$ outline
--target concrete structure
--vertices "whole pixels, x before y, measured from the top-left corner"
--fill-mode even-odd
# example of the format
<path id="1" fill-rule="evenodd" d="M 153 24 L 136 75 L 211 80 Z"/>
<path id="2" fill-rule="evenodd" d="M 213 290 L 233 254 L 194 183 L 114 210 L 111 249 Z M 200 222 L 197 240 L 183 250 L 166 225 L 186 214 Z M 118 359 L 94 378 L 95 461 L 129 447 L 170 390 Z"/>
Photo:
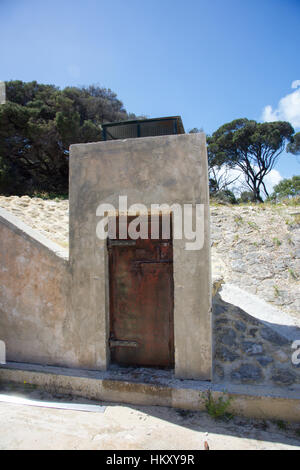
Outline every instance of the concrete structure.
<path id="1" fill-rule="evenodd" d="M 70 259 L 72 275 L 72 311 L 80 329 L 80 350 L 84 348 L 85 356 L 81 358 L 81 366 L 104 370 L 109 366 L 108 333 L 109 305 L 108 300 L 108 275 L 106 242 L 95 237 L 96 228 L 99 218 L 95 216 L 97 208 L 101 203 L 109 203 L 118 208 L 120 195 L 128 195 L 128 205 L 140 203 L 149 207 L 154 203 L 161 204 L 188 203 L 205 205 L 205 235 L 203 248 L 198 251 L 185 251 L 185 240 L 174 240 L 174 316 L 175 338 L 175 373 L 177 377 L 186 378 L 211 379 L 211 293 L 208 182 L 205 138 L 204 134 L 194 134 L 111 141 L 71 146 L 70 185 Z"/>
<path id="2" fill-rule="evenodd" d="M 18 384 L 23 384 L 24 389 L 34 390 L 35 387 L 53 394 L 71 394 L 76 397 L 82 397 L 94 400 L 139 405 L 149 405 L 164 406 L 187 410 L 205 410 L 209 395 L 216 405 L 220 399 L 230 403 L 225 412 L 240 416 L 300 423 L 300 406 L 299 389 L 291 387 L 287 390 L 277 387 L 237 385 L 226 384 L 226 387 L 219 384 L 212 384 L 206 381 L 184 380 L 174 379 L 170 371 L 161 371 L 150 369 L 121 369 L 117 368 L 104 372 L 66 369 L 54 367 L 36 366 L 25 364 L 8 364 L 1 368 L 1 379 L 3 383 Z"/>
<path id="3" fill-rule="evenodd" d="M 3 209 L 0 209 L 0 339 L 6 344 L 7 364 L 0 367 L 0 380 L 6 382 L 29 383 L 50 391 L 68 393 L 99 400 L 121 401 L 125 403 L 170 406 L 177 408 L 200 410 L 205 408 L 208 392 L 216 401 L 221 396 L 233 398 L 229 411 L 246 416 L 300 421 L 299 391 L 300 379 L 300 366 L 291 362 L 292 349 L 286 338 L 240 309 L 224 302 L 216 294 L 223 280 L 216 278 L 215 287 L 213 334 L 214 385 L 210 383 L 212 375 L 211 284 L 208 192 L 205 138 L 203 134 L 194 134 L 111 141 L 71 146 L 70 164 L 70 254 L 28 227 Z M 204 208 L 204 245 L 200 251 L 189 251 L 185 249 L 186 240 L 174 240 L 174 296 L 175 372 L 141 368 L 132 370 L 110 365 L 109 330 L 110 311 L 107 243 L 96 236 L 98 205 L 108 202 L 118 208 L 120 195 L 126 195 L 128 206 L 135 203 L 145 204 L 147 211 L 151 204 L 201 204 Z"/>
<path id="4" fill-rule="evenodd" d="M 68 263 L 68 254 L 61 248 L 27 226 L 17 218 L 3 209 L 0 209 L 0 238 L 1 242 L 0 259 L 0 339 L 5 342 L 7 361 L 18 361 L 45 364 L 58 364 L 75 367 L 79 365 L 76 346 L 76 336 L 73 336 L 72 323 L 69 316 L 69 307 L 70 275 Z"/>
<path id="5" fill-rule="evenodd" d="M 61 248 L 45 239 L 2 209 L 0 216 L 0 237 L 1 241 L 0 276 L 1 289 L 0 296 L 0 338 L 6 342 L 8 361 L 14 361 L 65 366 L 85 369 L 106 370 L 110 364 L 108 341 L 109 314 L 107 252 L 106 241 L 96 238 L 96 227 L 99 220 L 95 213 L 100 203 L 112 203 L 117 209 L 119 195 L 128 195 L 128 204 L 141 203 L 148 207 L 152 204 L 204 204 L 204 247 L 198 251 L 185 251 L 185 240 L 174 240 L 174 317 L 175 339 L 175 376 L 181 378 L 210 380 L 212 368 L 211 337 L 211 293 L 208 183 L 205 138 L 204 134 L 155 137 L 84 144 L 71 146 L 70 169 L 70 256 L 69 261 Z"/>

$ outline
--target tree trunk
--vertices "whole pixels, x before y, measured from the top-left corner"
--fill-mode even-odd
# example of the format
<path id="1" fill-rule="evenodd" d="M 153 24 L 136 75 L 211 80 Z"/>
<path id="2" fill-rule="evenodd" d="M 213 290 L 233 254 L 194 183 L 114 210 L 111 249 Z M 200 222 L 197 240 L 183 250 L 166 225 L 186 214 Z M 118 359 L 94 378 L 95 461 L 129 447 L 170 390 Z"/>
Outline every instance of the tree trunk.
<path id="1" fill-rule="evenodd" d="M 255 202 L 259 202 L 262 203 L 264 202 L 261 196 L 259 188 L 255 188 L 254 191 L 254 198 Z"/>

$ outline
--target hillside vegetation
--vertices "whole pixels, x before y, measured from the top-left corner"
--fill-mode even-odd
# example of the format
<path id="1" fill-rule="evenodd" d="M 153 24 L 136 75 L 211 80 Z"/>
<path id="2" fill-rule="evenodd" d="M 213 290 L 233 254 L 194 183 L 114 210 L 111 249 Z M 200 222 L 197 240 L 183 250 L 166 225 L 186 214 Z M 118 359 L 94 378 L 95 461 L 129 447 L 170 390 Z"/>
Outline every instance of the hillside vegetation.
<path id="1" fill-rule="evenodd" d="M 101 140 L 101 124 L 105 122 L 112 122 L 135 118 L 134 114 L 128 114 L 122 103 L 112 90 L 97 86 L 81 87 L 67 87 L 62 90 L 53 85 L 39 84 L 35 81 L 27 83 L 20 81 L 6 82 L 6 103 L 0 106 L 0 193 L 24 195 L 36 191 L 48 191 L 58 194 L 68 194 L 69 147 L 71 144 L 97 141 Z"/>

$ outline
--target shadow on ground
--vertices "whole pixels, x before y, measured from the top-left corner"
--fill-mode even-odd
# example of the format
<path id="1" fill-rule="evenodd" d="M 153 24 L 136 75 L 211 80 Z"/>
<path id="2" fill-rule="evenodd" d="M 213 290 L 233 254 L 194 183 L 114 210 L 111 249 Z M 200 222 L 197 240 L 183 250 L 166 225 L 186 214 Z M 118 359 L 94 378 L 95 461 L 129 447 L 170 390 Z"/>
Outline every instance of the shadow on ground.
<path id="1" fill-rule="evenodd" d="M 215 447 L 218 448 L 218 443 L 220 439 L 225 440 L 225 448 L 226 446 L 226 440 L 233 443 L 230 448 L 234 448 L 237 442 L 236 439 L 241 440 L 238 444 L 239 448 L 247 448 L 250 444 L 253 445 L 252 441 L 257 441 L 257 447 L 267 449 L 277 444 L 294 447 L 300 449 L 300 425 L 288 423 L 249 419 L 236 416 L 216 420 L 212 418 L 205 412 L 199 412 L 180 410 L 170 408 L 153 406 L 138 406 L 115 403 L 97 402 L 67 395 L 53 394 L 24 385 L 9 384 L 0 386 L 0 401 L 1 399 L 1 394 L 8 394 L 13 396 L 22 397 L 33 400 L 38 400 L 50 402 L 56 402 L 88 404 L 97 404 L 106 407 L 106 411 L 112 410 L 116 407 L 121 407 L 126 412 L 126 416 L 134 415 L 138 414 L 140 422 L 145 421 L 145 434 L 147 430 L 147 419 L 151 416 L 151 423 L 157 423 L 156 427 L 168 425 L 169 432 L 180 433 L 180 430 L 187 429 L 199 434 L 199 449 L 203 449 L 204 441 L 208 440 L 211 448 Z"/>

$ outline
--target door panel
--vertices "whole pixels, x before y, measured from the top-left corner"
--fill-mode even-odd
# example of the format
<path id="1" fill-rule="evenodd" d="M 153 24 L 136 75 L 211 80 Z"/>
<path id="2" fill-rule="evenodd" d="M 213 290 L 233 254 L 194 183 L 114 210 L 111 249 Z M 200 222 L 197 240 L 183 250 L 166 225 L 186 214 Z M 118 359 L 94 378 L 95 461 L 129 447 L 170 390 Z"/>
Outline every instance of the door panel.
<path id="1" fill-rule="evenodd" d="M 174 366 L 173 285 L 173 252 L 171 240 L 145 240 L 139 239 L 128 244 L 123 240 L 108 241 L 110 284 L 110 339 L 111 361 L 119 364 L 130 365 L 165 367 L 170 368 Z"/>

